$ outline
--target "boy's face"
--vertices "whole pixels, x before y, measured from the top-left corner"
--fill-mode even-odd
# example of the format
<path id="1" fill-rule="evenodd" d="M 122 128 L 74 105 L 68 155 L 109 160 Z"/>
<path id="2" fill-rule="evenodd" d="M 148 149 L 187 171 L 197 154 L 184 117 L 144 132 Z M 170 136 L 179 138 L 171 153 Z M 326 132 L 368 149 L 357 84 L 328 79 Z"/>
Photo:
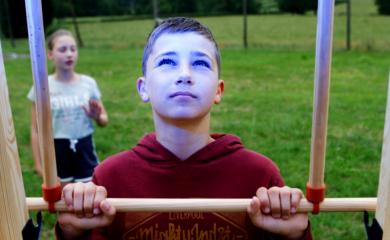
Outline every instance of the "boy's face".
<path id="1" fill-rule="evenodd" d="M 191 32 L 187 33 L 166 33 L 160 36 L 155 43 L 151 53 L 146 64 L 146 76 L 142 77 L 138 80 L 138 88 L 141 98 L 145 101 L 150 101 L 152 105 L 153 111 L 161 117 L 173 120 L 178 120 L 202 118 L 208 114 L 213 104 L 220 102 L 224 86 L 223 81 L 218 79 L 218 68 L 215 56 L 215 48 L 211 41 L 196 33 Z"/>

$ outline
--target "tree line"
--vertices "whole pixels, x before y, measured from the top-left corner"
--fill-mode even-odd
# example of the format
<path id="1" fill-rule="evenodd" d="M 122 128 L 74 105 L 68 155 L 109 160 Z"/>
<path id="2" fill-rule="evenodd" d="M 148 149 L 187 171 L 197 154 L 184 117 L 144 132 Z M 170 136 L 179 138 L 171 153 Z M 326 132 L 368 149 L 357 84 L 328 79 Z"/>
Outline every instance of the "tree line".
<path id="1" fill-rule="evenodd" d="M 153 12 L 153 0 L 74 0 L 73 2 L 77 16 L 96 16 L 119 15 L 151 15 Z M 156 0 L 158 4 L 159 12 L 162 15 L 189 14 L 203 14 L 226 13 L 242 13 L 242 0 L 162 0 Z M 54 14 L 58 17 L 64 17 L 69 16 L 69 0 L 53 0 L 54 4 Z M 261 0 L 247 0 L 248 6 L 250 13 L 259 13 L 261 6 Z"/>
<path id="2" fill-rule="evenodd" d="M 153 1 L 157 1 L 158 12 L 161 17 L 176 15 L 207 15 L 230 14 L 242 14 L 243 0 L 41 0 L 42 4 L 45 29 L 51 24 L 54 18 L 63 18 L 75 16 L 81 17 L 88 16 L 132 15 L 137 16 L 153 15 Z M 27 31 L 24 0 L 0 0 L 0 13 L 1 35 L 6 37 L 23 38 L 27 36 Z M 245 0 L 247 3 L 247 13 L 252 14 L 258 14 L 267 11 L 263 11 L 263 2 L 273 2 L 277 8 L 279 12 L 283 12 L 299 14 L 304 14 L 308 11 L 316 11 L 317 7 L 317 0 Z M 380 14 L 390 14 L 390 0 L 375 0 Z M 336 4 L 344 2 L 348 0 L 336 0 Z"/>

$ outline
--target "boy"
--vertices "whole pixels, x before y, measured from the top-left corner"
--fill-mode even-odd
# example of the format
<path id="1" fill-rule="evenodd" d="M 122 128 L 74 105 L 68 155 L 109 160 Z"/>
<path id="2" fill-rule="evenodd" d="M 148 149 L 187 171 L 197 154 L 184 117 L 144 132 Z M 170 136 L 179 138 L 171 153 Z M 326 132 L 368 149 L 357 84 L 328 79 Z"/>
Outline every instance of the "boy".
<path id="1" fill-rule="evenodd" d="M 302 196 L 302 191 L 285 186 L 277 168 L 272 161 L 261 155 L 244 148 L 237 137 L 225 134 L 210 134 L 210 112 L 212 105 L 220 103 L 224 87 L 224 81 L 219 79 L 220 57 L 217 45 L 208 29 L 195 20 L 187 18 L 172 18 L 164 21 L 152 32 L 145 47 L 142 66 L 144 76 L 138 79 L 137 84 L 139 95 L 143 101 L 151 103 L 156 133 L 147 134 L 133 149 L 115 155 L 109 158 L 96 168 L 92 183 L 85 184 L 81 183 L 67 185 L 63 190 L 63 197 L 70 210 L 75 213 L 62 213 L 58 215 L 57 235 L 64 239 L 81 239 L 89 235 L 93 239 L 311 239 L 307 214 L 296 214 L 296 209 Z M 123 198 L 127 197 L 136 198 L 249 198 L 256 194 L 245 213 L 152 213 L 148 212 L 115 214 L 115 209 L 104 199 L 108 197 Z"/>

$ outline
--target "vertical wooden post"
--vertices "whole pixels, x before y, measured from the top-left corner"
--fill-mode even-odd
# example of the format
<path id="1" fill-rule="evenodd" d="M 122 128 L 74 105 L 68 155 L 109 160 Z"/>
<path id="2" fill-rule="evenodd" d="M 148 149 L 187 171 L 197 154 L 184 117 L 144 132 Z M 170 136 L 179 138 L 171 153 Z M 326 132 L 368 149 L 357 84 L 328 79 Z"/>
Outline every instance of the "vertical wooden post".
<path id="1" fill-rule="evenodd" d="M 311 152 L 309 180 L 307 184 L 307 199 L 315 204 L 315 209 L 312 213 L 318 213 L 319 209 L 319 203 L 324 199 L 325 195 L 324 173 L 325 165 L 327 130 L 329 95 L 332 50 L 333 28 L 334 4 L 334 0 L 319 0 L 318 6 L 317 25 L 316 52 L 315 77 L 314 94 L 313 108 L 312 127 Z"/>
<path id="2" fill-rule="evenodd" d="M 28 213 L 25 198 L 26 198 L 24 188 L 20 165 L 18 152 L 11 110 L 9 103 L 9 98 L 2 52 L 1 43 L 0 44 L 0 239 L 22 239 L 22 230 L 28 218 Z"/>
<path id="3" fill-rule="evenodd" d="M 378 188 L 378 196 L 376 212 L 376 218 L 382 228 L 383 232 L 383 239 L 390 239 L 390 75 L 389 77 L 389 81 L 386 112 L 384 132 L 381 161 L 380 176 Z"/>
<path id="4" fill-rule="evenodd" d="M 52 203 L 60 199 L 61 195 L 60 185 L 57 176 L 56 162 L 55 158 L 54 143 L 52 131 L 52 123 L 47 69 L 46 60 L 45 44 L 41 0 L 32 1 L 30 0 L 25 0 L 29 39 L 30 54 L 36 99 L 35 99 L 38 121 L 37 120 L 38 133 L 38 137 L 40 149 L 40 154 L 43 167 L 43 178 L 44 182 L 42 187 L 45 200 Z"/>

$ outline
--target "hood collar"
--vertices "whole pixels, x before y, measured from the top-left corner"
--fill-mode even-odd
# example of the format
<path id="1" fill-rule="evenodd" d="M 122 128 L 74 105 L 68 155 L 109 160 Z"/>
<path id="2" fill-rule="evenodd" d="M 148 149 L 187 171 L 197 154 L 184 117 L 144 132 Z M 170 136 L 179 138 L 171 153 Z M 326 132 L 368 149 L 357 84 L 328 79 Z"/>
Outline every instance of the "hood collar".
<path id="1" fill-rule="evenodd" d="M 134 148 L 133 151 L 143 159 L 152 163 L 171 164 L 198 163 L 205 163 L 209 162 L 214 159 L 220 158 L 222 156 L 227 155 L 240 149 L 244 147 L 242 144 L 239 137 L 233 135 L 216 133 L 210 135 L 215 141 L 208 144 L 185 160 L 181 160 L 157 141 L 155 133 L 149 133 L 144 136 Z"/>

